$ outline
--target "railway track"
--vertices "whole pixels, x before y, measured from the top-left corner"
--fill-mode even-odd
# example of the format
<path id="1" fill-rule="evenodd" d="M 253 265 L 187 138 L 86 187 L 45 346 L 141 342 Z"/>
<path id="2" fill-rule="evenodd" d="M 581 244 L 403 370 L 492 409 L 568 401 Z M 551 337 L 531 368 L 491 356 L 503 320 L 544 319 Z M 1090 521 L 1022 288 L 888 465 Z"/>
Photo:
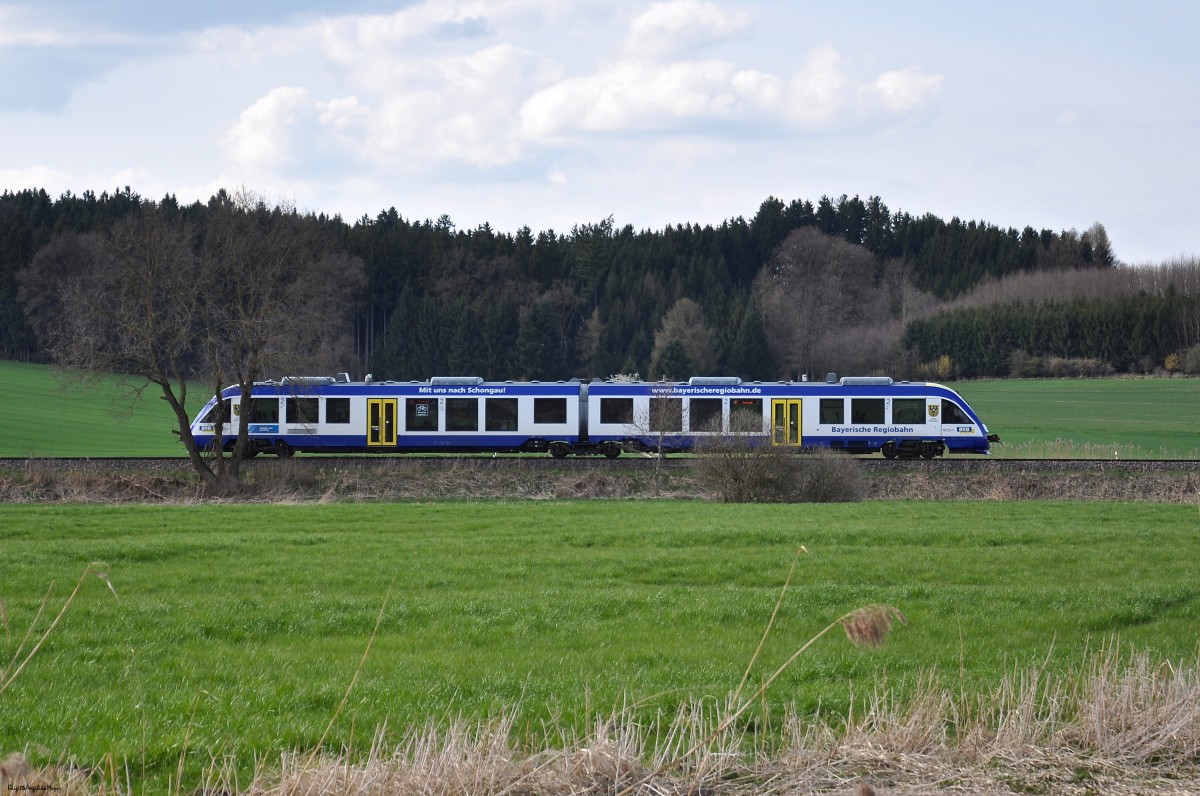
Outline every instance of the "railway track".
<path id="1" fill-rule="evenodd" d="M 462 456 L 407 454 L 403 455 L 299 455 L 285 461 L 266 454 L 243 462 L 243 468 L 270 467 L 320 468 L 415 467 L 428 468 L 516 468 L 574 470 L 652 469 L 656 467 L 688 468 L 697 460 L 693 457 L 669 457 L 661 461 L 652 456 L 625 455 L 612 460 L 599 457 L 569 457 L 561 459 L 535 455 L 486 456 L 481 454 Z M 878 473 L 895 472 L 961 473 L 968 472 L 994 473 L 1049 472 L 1200 472 L 1200 460 L 1013 459 L 976 457 L 955 457 L 930 460 L 890 460 L 872 456 L 854 458 L 865 471 Z M 35 468 L 44 472 L 79 470 L 99 472 L 191 471 L 187 458 L 76 457 L 72 458 L 0 458 L 0 470 L 26 470 Z"/>

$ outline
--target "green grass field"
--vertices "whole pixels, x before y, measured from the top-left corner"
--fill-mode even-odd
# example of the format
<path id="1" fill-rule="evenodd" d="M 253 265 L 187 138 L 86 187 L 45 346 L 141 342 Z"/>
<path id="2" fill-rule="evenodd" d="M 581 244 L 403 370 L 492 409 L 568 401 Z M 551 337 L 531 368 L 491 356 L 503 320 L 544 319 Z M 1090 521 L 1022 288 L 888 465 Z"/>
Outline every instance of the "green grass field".
<path id="1" fill-rule="evenodd" d="M 230 753 L 243 765 L 315 744 L 341 700 L 390 588 L 383 622 L 359 681 L 328 743 L 363 750 L 383 721 L 392 729 L 517 711 L 522 732 L 540 733 L 543 726 L 587 727 L 588 717 L 636 700 L 645 718 L 692 698 L 724 698 L 734 690 L 764 629 L 799 544 L 807 548 L 754 678 L 762 678 L 812 635 L 849 610 L 871 603 L 893 604 L 909 617 L 883 650 L 863 651 L 837 633 L 822 640 L 776 683 L 769 695 L 774 716 L 786 705 L 837 712 L 881 685 L 903 697 L 923 672 L 936 671 L 956 687 L 985 692 L 1015 668 L 1045 661 L 1052 667 L 1078 664 L 1112 638 L 1162 659 L 1195 663 L 1200 612 L 1200 541 L 1196 506 L 1031 503 L 993 504 L 927 503 L 769 506 L 647 501 L 558 503 L 162 506 L 0 505 L 0 592 L 5 616 L 0 661 L 9 662 L 52 580 L 58 587 L 37 627 L 45 628 L 88 563 L 99 560 L 119 599 L 97 578 L 88 578 L 63 622 L 0 701 L 0 750 L 27 749 L 40 760 L 72 759 L 89 766 L 110 753 L 155 781 L 174 771 L 186 746 L 196 766 Z"/>
<path id="2" fill-rule="evenodd" d="M 50 367 L 0 360 L 0 457 L 183 456 L 183 449 L 173 431 L 177 426 L 172 412 L 157 390 L 148 389 L 140 401 L 133 403 L 129 392 L 114 377 L 95 384 L 69 384 Z M 194 402 L 197 409 L 210 397 L 206 394 Z"/>
<path id="3" fill-rule="evenodd" d="M 1029 380 L 968 382 L 954 385 L 1006 444 L 995 447 L 995 455 L 1026 458 L 1113 458 L 1200 458 L 1200 379 L 1101 379 L 1097 380 Z M 176 422 L 166 403 L 151 389 L 132 407 L 127 393 L 114 378 L 91 387 L 66 387 L 49 367 L 0 360 L 0 457 L 57 456 L 182 456 L 182 449 L 172 432 Z M 210 397 L 200 385 L 194 385 L 190 409 L 194 412 Z"/>
<path id="4" fill-rule="evenodd" d="M 1099 379 L 1091 380 L 1023 380 L 967 382 L 953 385 L 973 406 L 992 432 L 999 433 L 1004 445 L 994 447 L 994 455 L 1027 458 L 1145 458 L 1200 459 L 1200 379 Z"/>

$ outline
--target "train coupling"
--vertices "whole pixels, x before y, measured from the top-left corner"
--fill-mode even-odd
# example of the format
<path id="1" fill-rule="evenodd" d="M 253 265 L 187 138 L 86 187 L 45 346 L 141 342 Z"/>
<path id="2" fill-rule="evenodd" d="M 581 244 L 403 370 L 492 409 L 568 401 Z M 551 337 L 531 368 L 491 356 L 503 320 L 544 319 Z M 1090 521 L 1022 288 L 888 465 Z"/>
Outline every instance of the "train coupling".
<path id="1" fill-rule="evenodd" d="M 1001 443 L 1000 435 L 996 434 L 989 434 L 986 440 L 990 443 Z"/>

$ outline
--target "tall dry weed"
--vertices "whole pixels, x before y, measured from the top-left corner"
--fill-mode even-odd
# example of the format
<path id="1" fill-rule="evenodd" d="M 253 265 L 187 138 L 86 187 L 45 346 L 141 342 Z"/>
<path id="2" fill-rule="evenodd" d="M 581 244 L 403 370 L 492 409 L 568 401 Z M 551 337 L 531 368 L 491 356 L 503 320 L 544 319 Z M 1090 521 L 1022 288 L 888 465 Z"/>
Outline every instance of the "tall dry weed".
<path id="1" fill-rule="evenodd" d="M 785 713 L 775 721 L 777 736 L 747 735 L 744 727 L 726 722 L 739 701 L 691 700 L 672 715 L 644 722 L 629 703 L 596 720 L 584 734 L 565 728 L 540 734 L 549 741 L 540 745 L 518 724 L 516 707 L 495 718 L 413 726 L 395 737 L 387 726 L 378 728 L 366 753 L 286 752 L 258 759 L 251 782 L 238 782 L 236 761 L 229 755 L 215 756 L 199 783 L 178 792 L 262 796 L 382 796 L 389 793 L 441 796 L 565 796 L 599 794 L 751 796 L 810 793 L 846 794 L 872 787 L 877 793 L 1024 793 L 1141 795 L 1200 793 L 1200 658 L 1185 665 L 1154 662 L 1146 653 L 1120 652 L 1114 642 L 1075 670 L 1051 671 L 1045 663 L 1012 669 L 991 692 L 975 697 L 943 684 L 941 672 L 924 672 L 910 696 L 902 699 L 882 680 L 859 710 L 849 715 Z M 56 766 L 36 770 L 19 754 L 0 762 L 5 785 L 38 784 L 67 793 L 98 794 L 137 792 L 131 787 L 115 786 L 117 763 L 88 772 Z"/>
<path id="2" fill-rule="evenodd" d="M 11 660 L 0 672 L 0 697 L 11 686 L 35 657 L 60 623 L 77 596 L 88 577 L 93 576 L 105 582 L 112 595 L 119 600 L 118 595 L 102 564 L 94 562 L 86 566 L 74 588 L 48 626 L 38 633 L 37 629 L 53 595 L 55 584 L 52 582 L 24 636 L 16 648 Z M 8 627 L 6 615 L 5 617 L 6 636 Z"/>

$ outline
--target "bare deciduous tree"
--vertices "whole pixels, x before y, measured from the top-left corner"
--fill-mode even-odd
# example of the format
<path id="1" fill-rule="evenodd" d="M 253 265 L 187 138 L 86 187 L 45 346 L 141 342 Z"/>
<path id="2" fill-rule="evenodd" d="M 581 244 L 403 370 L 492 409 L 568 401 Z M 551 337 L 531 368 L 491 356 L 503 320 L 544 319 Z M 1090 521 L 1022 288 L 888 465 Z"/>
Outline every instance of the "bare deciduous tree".
<path id="1" fill-rule="evenodd" d="M 150 202 L 112 227 L 107 237 L 71 236 L 50 242 L 22 276 L 24 304 L 55 362 L 84 374 L 128 376 L 138 395 L 149 385 L 157 386 L 176 417 L 179 434 L 191 461 L 210 492 L 224 492 L 238 488 L 240 457 L 247 443 L 247 413 L 242 414 L 234 456 L 227 460 L 219 448 L 207 459 L 192 438 L 187 403 L 188 386 L 206 374 L 218 393 L 225 384 L 239 384 L 244 401 L 269 368 L 302 367 L 317 358 L 331 356 L 363 284 L 362 263 L 327 247 L 316 225 L 287 208 L 273 208 L 245 192 L 231 199 L 223 191 L 211 206 L 207 225 L 201 230 L 170 220 Z"/>
<path id="2" fill-rule="evenodd" d="M 262 197 L 243 189 L 231 197 L 223 193 L 210 202 L 210 215 L 202 249 L 203 291 L 208 297 L 203 326 L 203 347 L 215 393 L 228 383 L 240 386 L 240 405 L 248 407 L 253 384 L 278 369 L 307 367 L 339 331 L 346 332 L 354 298 L 366 284 L 361 262 L 331 249 L 313 223 L 287 205 L 270 206 Z M 219 455 L 215 463 L 223 480 L 236 482 L 247 445 L 249 425 L 243 412 L 231 458 L 227 464 Z"/>
<path id="3" fill-rule="evenodd" d="M 1063 271 L 1042 271 L 1020 272 L 984 281 L 960 297 L 937 309 L 979 308 L 997 304 L 1016 303 L 1038 304 L 1048 302 L 1066 302 L 1078 299 L 1096 301 L 1116 298 L 1141 291 L 1151 295 L 1163 295 L 1171 290 L 1188 295 L 1200 295 L 1200 260 L 1180 258 L 1155 265 L 1101 267 L 1074 269 Z"/>
<path id="4" fill-rule="evenodd" d="M 661 362 L 669 346 L 674 342 L 682 345 L 695 372 L 690 374 L 678 373 L 673 374 L 651 373 L 655 377 L 665 375 L 677 378 L 710 373 L 716 359 L 716 350 L 713 331 L 708 327 L 703 310 L 694 300 L 685 297 L 680 299 L 667 311 L 655 336 L 655 343 L 651 358 L 652 364 Z"/>
<path id="5" fill-rule="evenodd" d="M 837 339 L 868 320 L 873 322 L 888 316 L 886 303 L 877 284 L 875 258 L 869 251 L 810 227 L 803 227 L 790 233 L 755 280 L 754 293 L 764 318 L 773 353 L 786 371 L 817 374 L 837 366 L 823 342 Z"/>
<path id="6" fill-rule="evenodd" d="M 117 222 L 106 237 L 74 234 L 56 238 L 39 251 L 22 275 L 22 297 L 28 315 L 54 362 L 85 376 L 116 374 L 125 377 L 137 396 L 149 385 L 157 386 L 176 417 L 178 432 L 192 461 L 212 487 L 217 481 L 192 440 L 186 404 L 189 379 L 195 375 L 199 361 L 196 340 L 201 328 L 202 302 L 197 290 L 198 260 L 190 244 L 191 229 L 168 223 L 154 207 L 149 205 Z"/>

